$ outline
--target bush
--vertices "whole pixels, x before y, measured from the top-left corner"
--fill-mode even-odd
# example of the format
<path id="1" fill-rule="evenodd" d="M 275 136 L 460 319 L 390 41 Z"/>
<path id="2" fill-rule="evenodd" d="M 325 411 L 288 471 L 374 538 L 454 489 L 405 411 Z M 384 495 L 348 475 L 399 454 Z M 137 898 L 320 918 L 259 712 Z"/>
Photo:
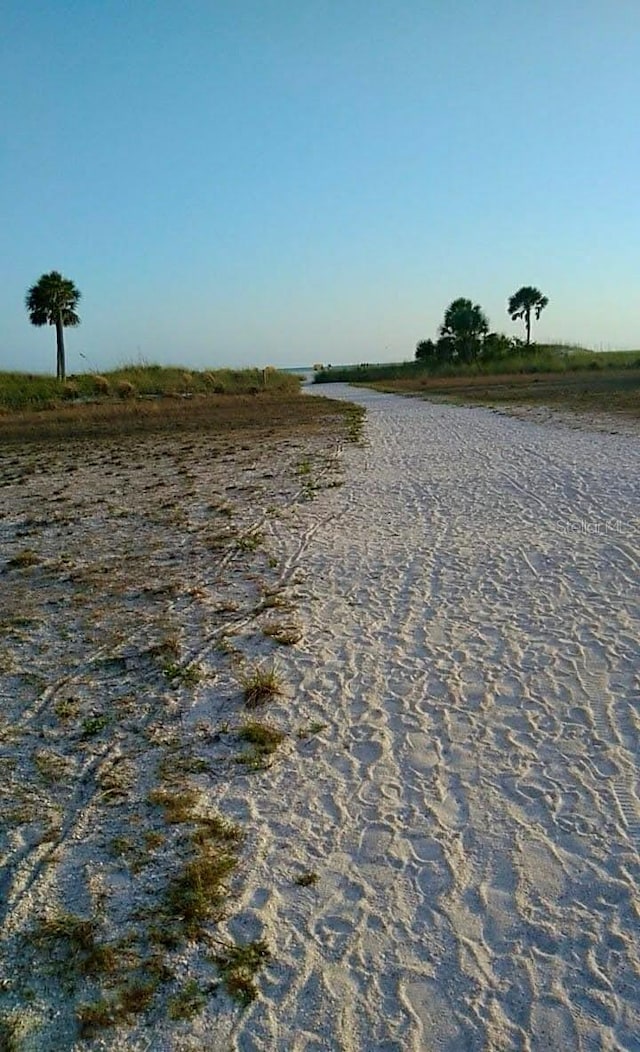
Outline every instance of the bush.
<path id="1" fill-rule="evenodd" d="M 78 398 L 79 394 L 79 388 L 77 383 L 71 380 L 67 380 L 63 385 L 62 390 L 62 397 L 66 400 L 73 400 Z"/>
<path id="2" fill-rule="evenodd" d="M 133 384 L 126 380 L 121 380 L 117 382 L 116 389 L 118 395 L 123 399 L 128 399 L 133 397 L 135 393 L 135 388 Z"/>

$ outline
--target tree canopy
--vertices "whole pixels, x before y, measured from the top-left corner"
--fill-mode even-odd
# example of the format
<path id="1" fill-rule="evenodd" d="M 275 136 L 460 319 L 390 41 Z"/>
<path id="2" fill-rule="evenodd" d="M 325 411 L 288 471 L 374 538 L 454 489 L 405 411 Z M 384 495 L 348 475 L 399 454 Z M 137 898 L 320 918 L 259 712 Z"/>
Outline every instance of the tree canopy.
<path id="1" fill-rule="evenodd" d="M 489 321 L 480 306 L 465 298 L 458 298 L 452 302 L 445 312 L 444 319 L 439 331 L 440 335 L 439 344 L 445 343 L 441 350 L 450 349 L 450 354 L 441 354 L 441 357 L 452 357 L 463 362 L 473 361 L 481 352 L 483 338 L 489 330 Z"/>
<path id="2" fill-rule="evenodd" d="M 508 312 L 512 320 L 524 319 L 526 332 L 526 344 L 529 345 L 531 341 L 531 315 L 533 311 L 537 321 L 542 311 L 548 304 L 549 300 L 537 288 L 530 286 L 523 286 L 508 299 Z"/>
<path id="3" fill-rule="evenodd" d="M 65 360 L 64 327 L 75 327 L 81 323 L 76 310 L 81 294 L 72 281 L 55 270 L 42 275 L 36 283 L 26 292 L 25 303 L 31 322 L 34 326 L 52 325 L 56 327 L 57 353 L 57 379 L 65 380 Z"/>

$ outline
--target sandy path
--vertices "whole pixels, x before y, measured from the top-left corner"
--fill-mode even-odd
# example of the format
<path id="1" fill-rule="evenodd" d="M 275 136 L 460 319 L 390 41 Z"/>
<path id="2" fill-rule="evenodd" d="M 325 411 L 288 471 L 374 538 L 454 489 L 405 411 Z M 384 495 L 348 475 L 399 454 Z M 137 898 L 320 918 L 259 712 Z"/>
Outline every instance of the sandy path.
<path id="1" fill-rule="evenodd" d="M 233 932 L 239 936 L 267 935 L 277 956 L 261 983 L 262 998 L 240 1017 L 205 1015 L 203 1032 L 214 1048 L 352 1052 L 640 1049 L 640 1028 L 638 719 L 639 440 L 623 436 L 556 430 L 474 409 L 437 405 L 336 386 L 329 393 L 366 404 L 366 448 L 345 450 L 348 483 L 296 511 L 300 529 L 279 538 L 286 563 L 305 570 L 297 610 L 306 626 L 306 642 L 283 657 L 291 689 L 286 707 L 328 725 L 325 731 L 247 787 L 231 785 L 222 806 L 252 820 L 255 858 Z M 292 878 L 304 868 L 318 871 L 316 887 L 299 889 Z"/>

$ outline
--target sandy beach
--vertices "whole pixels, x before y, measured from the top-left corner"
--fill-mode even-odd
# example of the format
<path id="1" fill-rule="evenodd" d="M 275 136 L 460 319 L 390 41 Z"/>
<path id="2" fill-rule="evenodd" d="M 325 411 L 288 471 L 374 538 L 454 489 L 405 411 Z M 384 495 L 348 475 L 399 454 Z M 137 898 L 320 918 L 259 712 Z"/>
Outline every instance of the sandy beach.
<path id="1" fill-rule="evenodd" d="M 256 865 L 236 925 L 267 933 L 278 949 L 258 1001 L 241 1019 L 203 1018 L 202 1042 L 209 1033 L 212 1048 L 409 1052 L 480 1050 L 630 1050 L 640 1048 L 638 896 L 640 814 L 638 796 L 638 474 L 640 443 L 637 438 L 545 426 L 489 413 L 337 387 L 329 392 L 367 405 L 366 447 L 347 451 L 347 485 L 298 510 L 299 534 L 288 556 L 304 569 L 304 643 L 287 666 L 291 707 L 328 726 L 305 755 L 294 755 L 268 773 L 256 797 L 227 790 L 224 811 L 252 815 Z M 302 892 L 290 886 L 297 866 L 318 871 L 318 884 Z"/>
<path id="2" fill-rule="evenodd" d="M 92 900 L 108 911 L 112 930 L 123 924 L 124 906 L 145 904 L 142 887 L 162 875 L 155 862 L 126 870 L 107 848 L 118 831 L 118 800 L 102 801 L 115 748 L 130 770 L 120 790 L 143 802 L 148 792 L 149 757 L 178 766 L 188 743 L 190 771 L 211 808 L 247 829 L 232 907 L 219 932 L 239 942 L 265 938 L 273 952 L 254 1002 L 242 1010 L 211 980 L 212 968 L 194 947 L 173 955 L 175 981 L 193 977 L 211 990 L 197 1014 L 176 1023 L 152 1014 L 72 1045 L 65 1004 L 56 1001 L 45 1019 L 46 978 L 28 1008 L 42 1029 L 22 1035 L 23 1049 L 214 1050 L 218 1052 L 587 1052 L 640 1049 L 638 712 L 639 438 L 566 429 L 477 410 L 334 386 L 315 393 L 356 401 L 368 409 L 362 446 L 282 443 L 268 465 L 250 450 L 209 461 L 205 451 L 188 443 L 172 461 L 141 452 L 125 496 L 118 469 L 94 463 L 83 483 L 120 509 L 118 551 L 102 559 L 100 507 L 91 507 L 64 575 L 57 563 L 53 577 L 89 580 L 119 617 L 88 619 L 60 585 L 57 598 L 79 619 L 73 638 L 44 639 L 35 608 L 33 633 L 4 658 L 18 705 L 21 739 L 5 734 L 4 753 L 27 748 L 62 753 L 62 729 L 51 713 L 67 696 L 81 706 L 85 738 L 62 757 L 81 771 L 77 800 L 60 795 L 38 840 L 34 814 L 5 843 L 5 949 L 13 978 L 35 966 L 18 937 L 30 917 L 58 898 L 82 912 Z M 235 650 L 243 661 L 271 658 L 274 642 L 255 630 L 275 613 L 255 606 L 268 584 L 301 629 L 298 645 L 276 649 L 285 694 L 269 703 L 265 715 L 288 736 L 263 771 L 232 764 L 232 731 L 240 716 Z M 158 688 L 157 646 L 177 632 L 182 672 L 197 666 L 201 679 Z M 44 476 L 22 486 L 4 535 L 29 522 Z M 210 555 L 224 540 L 230 503 L 237 537 L 260 529 L 262 544 Z M 163 521 L 153 524 L 147 506 L 131 503 L 134 489 L 154 502 L 161 479 L 169 497 Z M 116 713 L 115 732 L 95 734 L 97 683 Z M 121 553 L 137 537 L 139 580 Z M 44 554 L 52 563 L 67 525 L 63 519 Z M 80 629 L 96 637 L 90 662 L 78 642 Z M 132 478 L 144 480 L 151 464 L 155 477 L 150 498 Z M 67 680 L 50 672 L 63 655 L 70 663 Z M 42 862 L 53 842 L 59 864 L 55 870 Z M 42 810 L 42 789 L 24 802 Z M 21 613 L 26 583 L 13 593 Z M 37 690 L 25 672 L 44 674 Z M 11 551 L 32 543 L 11 537 Z"/>

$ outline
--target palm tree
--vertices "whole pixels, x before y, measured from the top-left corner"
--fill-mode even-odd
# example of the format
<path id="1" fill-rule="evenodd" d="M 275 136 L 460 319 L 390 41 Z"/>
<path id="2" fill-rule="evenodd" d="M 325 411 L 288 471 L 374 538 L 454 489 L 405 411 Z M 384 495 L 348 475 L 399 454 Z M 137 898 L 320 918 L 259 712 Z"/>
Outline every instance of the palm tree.
<path id="1" fill-rule="evenodd" d="M 469 362 L 478 357 L 482 348 L 482 339 L 489 330 L 489 321 L 479 305 L 474 305 L 470 299 L 458 298 L 450 304 L 445 313 L 443 322 L 439 329 L 440 337 L 439 344 L 449 348 L 452 356 L 464 362 Z"/>
<path id="2" fill-rule="evenodd" d="M 536 320 L 538 320 L 542 311 L 548 304 L 548 298 L 541 293 L 537 288 L 529 286 L 523 286 L 508 299 L 508 312 L 512 320 L 524 318 L 526 329 L 526 345 L 530 346 L 531 336 L 531 312 L 535 311 Z"/>
<path id="3" fill-rule="evenodd" d="M 53 271 L 43 275 L 27 292 L 25 302 L 31 323 L 36 326 L 55 325 L 57 342 L 57 378 L 62 382 L 65 378 L 64 328 L 80 325 L 80 319 L 76 310 L 81 294 L 72 281 L 63 277 L 59 272 Z"/>

